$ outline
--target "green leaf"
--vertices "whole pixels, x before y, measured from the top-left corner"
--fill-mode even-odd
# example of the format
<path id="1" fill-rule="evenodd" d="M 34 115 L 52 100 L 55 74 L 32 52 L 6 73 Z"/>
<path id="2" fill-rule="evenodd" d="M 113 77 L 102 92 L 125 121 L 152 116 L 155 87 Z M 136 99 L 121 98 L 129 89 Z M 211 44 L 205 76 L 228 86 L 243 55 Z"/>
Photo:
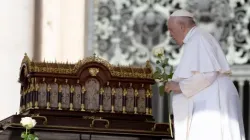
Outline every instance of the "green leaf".
<path id="1" fill-rule="evenodd" d="M 164 61 L 165 64 L 168 64 L 169 58 L 165 58 Z"/>
<path id="2" fill-rule="evenodd" d="M 160 73 L 156 71 L 153 75 L 154 80 L 155 79 L 159 79 L 160 75 Z"/>
<path id="3" fill-rule="evenodd" d="M 28 136 L 28 140 L 34 140 L 36 136 L 32 134 L 29 134 Z"/>
<path id="4" fill-rule="evenodd" d="M 173 66 L 171 66 L 170 69 L 170 73 L 168 77 L 171 79 L 172 79 L 173 75 Z"/>
<path id="5" fill-rule="evenodd" d="M 168 63 L 169 59 L 167 58 L 166 58 L 165 59 L 163 62 L 162 66 L 165 68 L 165 67 L 170 65 Z"/>
<path id="6" fill-rule="evenodd" d="M 21 138 L 25 138 L 26 137 L 26 133 L 24 132 L 21 133 Z"/>
<path id="7" fill-rule="evenodd" d="M 169 77 L 169 74 L 168 76 L 165 72 L 162 76 L 164 80 L 164 81 L 168 81 Z"/>
<path id="8" fill-rule="evenodd" d="M 158 54 L 157 57 L 160 58 L 162 57 L 162 54 Z"/>
<path id="9" fill-rule="evenodd" d="M 170 73 L 173 73 L 173 66 L 170 66 Z"/>
<path id="10" fill-rule="evenodd" d="M 158 60 L 157 59 L 156 64 L 160 64 L 160 61 Z"/>
<path id="11" fill-rule="evenodd" d="M 163 85 L 162 84 L 159 88 L 159 92 L 160 96 L 163 96 L 165 93 L 165 86 Z"/>
<path id="12" fill-rule="evenodd" d="M 164 68 L 168 65 L 165 64 L 163 62 L 161 66 Z"/>
<path id="13" fill-rule="evenodd" d="M 156 71 L 160 73 L 162 73 L 162 72 L 161 68 L 157 67 L 156 66 Z"/>

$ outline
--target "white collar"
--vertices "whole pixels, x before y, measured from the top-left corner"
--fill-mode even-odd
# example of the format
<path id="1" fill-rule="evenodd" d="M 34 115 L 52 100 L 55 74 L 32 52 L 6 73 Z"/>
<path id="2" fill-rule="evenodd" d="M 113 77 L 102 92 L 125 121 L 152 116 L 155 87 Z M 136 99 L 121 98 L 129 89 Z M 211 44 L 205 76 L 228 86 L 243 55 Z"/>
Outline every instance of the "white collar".
<path id="1" fill-rule="evenodd" d="M 183 44 L 187 43 L 190 38 L 191 37 L 193 32 L 196 27 L 195 25 L 194 27 L 192 27 L 186 35 L 183 41 Z"/>

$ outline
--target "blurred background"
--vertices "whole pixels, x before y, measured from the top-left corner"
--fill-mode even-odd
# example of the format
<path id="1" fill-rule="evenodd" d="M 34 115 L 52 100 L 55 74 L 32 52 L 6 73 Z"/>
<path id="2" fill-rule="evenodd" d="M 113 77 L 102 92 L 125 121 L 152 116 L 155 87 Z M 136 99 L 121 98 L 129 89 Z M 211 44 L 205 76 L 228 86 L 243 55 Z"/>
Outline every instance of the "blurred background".
<path id="1" fill-rule="evenodd" d="M 169 16 L 175 9 L 185 9 L 195 14 L 195 20 L 198 26 L 210 32 L 220 43 L 232 68 L 233 74 L 231 77 L 239 91 L 241 103 L 241 108 L 243 112 L 245 128 L 247 137 L 249 137 L 250 131 L 250 103 L 249 105 L 250 67 L 249 63 L 250 57 L 250 1 L 246 0 L 1 0 L 0 11 L 0 75 L 1 79 L 0 84 L 1 91 L 0 96 L 0 120 L 14 114 L 19 111 L 20 86 L 18 82 L 19 69 L 21 64 L 22 59 L 25 52 L 34 61 L 51 61 L 76 63 L 77 61 L 94 54 L 108 61 L 113 64 L 130 65 L 144 65 L 147 60 L 150 60 L 154 66 L 155 59 L 152 53 L 152 48 L 160 46 L 165 48 L 166 56 L 170 58 L 169 63 L 174 66 L 178 64 L 182 51 L 170 37 L 166 23 Z M 157 85 L 155 85 L 153 99 L 153 113 L 154 117 L 157 122 L 167 122 L 169 113 L 168 96 L 162 97 L 157 94 Z"/>

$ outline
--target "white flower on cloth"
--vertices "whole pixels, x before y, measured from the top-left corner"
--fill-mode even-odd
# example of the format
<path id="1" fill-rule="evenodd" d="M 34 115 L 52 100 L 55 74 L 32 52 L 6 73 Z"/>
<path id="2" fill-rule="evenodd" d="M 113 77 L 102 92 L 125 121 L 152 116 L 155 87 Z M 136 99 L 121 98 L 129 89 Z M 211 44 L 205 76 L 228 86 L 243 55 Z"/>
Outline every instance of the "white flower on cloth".
<path id="1" fill-rule="evenodd" d="M 20 122 L 22 126 L 26 128 L 26 129 L 30 129 L 34 127 L 36 124 L 37 123 L 36 120 L 35 120 L 30 117 L 23 117 Z"/>
<path id="2" fill-rule="evenodd" d="M 153 53 L 154 55 L 160 57 L 158 56 L 163 56 L 164 54 L 164 48 L 162 47 L 157 47 L 153 48 Z"/>

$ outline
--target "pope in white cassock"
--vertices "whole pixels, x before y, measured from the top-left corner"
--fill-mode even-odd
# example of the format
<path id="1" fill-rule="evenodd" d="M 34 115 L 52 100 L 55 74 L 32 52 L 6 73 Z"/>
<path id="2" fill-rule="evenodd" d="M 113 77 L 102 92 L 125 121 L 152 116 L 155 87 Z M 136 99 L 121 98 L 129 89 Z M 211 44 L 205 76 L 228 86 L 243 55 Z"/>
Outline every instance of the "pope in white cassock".
<path id="1" fill-rule="evenodd" d="M 168 21 L 168 28 L 171 35 L 178 45 L 183 47 L 184 51 L 180 62 L 175 71 L 171 82 L 166 83 L 165 88 L 165 92 L 173 91 L 172 105 L 174 117 L 175 136 L 175 140 L 245 140 L 245 134 L 243 126 L 242 113 L 240 107 L 240 103 L 238 93 L 233 83 L 230 79 L 229 76 L 231 72 L 229 65 L 223 52 L 219 44 L 212 35 L 197 27 L 193 19 L 193 15 L 187 11 L 183 10 L 176 10 L 170 17 Z"/>

